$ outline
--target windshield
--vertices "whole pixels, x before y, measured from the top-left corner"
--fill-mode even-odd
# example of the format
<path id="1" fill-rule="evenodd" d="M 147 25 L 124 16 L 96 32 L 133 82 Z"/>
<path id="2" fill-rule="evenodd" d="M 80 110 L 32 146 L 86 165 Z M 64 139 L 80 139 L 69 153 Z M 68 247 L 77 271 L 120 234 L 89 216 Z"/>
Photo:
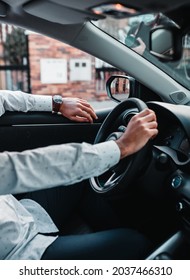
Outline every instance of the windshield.
<path id="1" fill-rule="evenodd" d="M 161 13 L 155 14 L 150 14 L 140 15 L 128 18 L 116 19 L 112 17 L 107 17 L 104 19 L 93 23 L 96 24 L 95 25 L 131 49 L 139 54 L 149 61 L 154 64 L 178 82 L 190 90 L 190 34 L 186 34 L 183 38 L 182 42 L 183 46 L 183 54 L 180 60 L 173 62 L 163 62 L 158 59 L 149 53 L 149 36 L 151 28 L 160 25 L 167 23 L 171 23 L 175 25 L 175 23 L 167 17 Z M 164 44 L 164 37 L 163 39 L 163 46 Z"/>

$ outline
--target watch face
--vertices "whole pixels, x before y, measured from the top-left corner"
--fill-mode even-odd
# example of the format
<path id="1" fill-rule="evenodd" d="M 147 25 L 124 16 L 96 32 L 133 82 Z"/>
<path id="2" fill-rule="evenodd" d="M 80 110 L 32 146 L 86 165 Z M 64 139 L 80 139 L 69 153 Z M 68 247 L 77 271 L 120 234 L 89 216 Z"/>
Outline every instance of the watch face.
<path id="1" fill-rule="evenodd" d="M 62 101 L 62 96 L 58 95 L 54 95 L 53 97 L 53 101 L 58 104 L 62 104 L 63 100 Z"/>

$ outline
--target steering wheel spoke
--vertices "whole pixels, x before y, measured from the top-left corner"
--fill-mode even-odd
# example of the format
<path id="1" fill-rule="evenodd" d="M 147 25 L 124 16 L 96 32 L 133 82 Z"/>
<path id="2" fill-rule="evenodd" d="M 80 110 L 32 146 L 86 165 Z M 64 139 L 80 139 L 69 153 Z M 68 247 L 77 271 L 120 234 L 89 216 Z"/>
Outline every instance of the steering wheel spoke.
<path id="1" fill-rule="evenodd" d="M 121 175 L 119 175 L 115 172 L 113 172 L 111 176 L 109 178 L 104 184 L 103 188 L 107 188 L 111 186 L 118 180 Z"/>

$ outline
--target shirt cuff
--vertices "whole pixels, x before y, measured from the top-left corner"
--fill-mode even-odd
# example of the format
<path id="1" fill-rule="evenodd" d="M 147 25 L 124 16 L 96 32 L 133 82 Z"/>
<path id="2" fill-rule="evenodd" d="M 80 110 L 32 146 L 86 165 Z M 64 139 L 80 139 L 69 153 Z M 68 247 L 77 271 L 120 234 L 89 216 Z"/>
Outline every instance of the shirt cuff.
<path id="1" fill-rule="evenodd" d="M 34 99 L 34 105 L 32 110 L 35 111 L 45 111 L 52 112 L 52 96 L 46 95 L 38 95 L 36 95 L 34 94 L 30 96 Z"/>
<path id="2" fill-rule="evenodd" d="M 102 162 L 104 166 L 105 169 L 108 169 L 115 165 L 119 162 L 120 158 L 120 150 L 118 146 L 115 141 L 111 140 L 110 140 L 103 143 L 96 144 L 95 146 L 98 152 L 102 157 Z"/>

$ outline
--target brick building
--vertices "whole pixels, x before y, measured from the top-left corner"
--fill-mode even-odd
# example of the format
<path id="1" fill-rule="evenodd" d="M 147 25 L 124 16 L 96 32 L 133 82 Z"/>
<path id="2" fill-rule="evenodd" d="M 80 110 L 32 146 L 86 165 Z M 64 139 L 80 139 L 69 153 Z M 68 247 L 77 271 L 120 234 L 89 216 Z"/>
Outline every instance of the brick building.
<path id="1" fill-rule="evenodd" d="M 29 63 L 30 67 L 31 87 L 32 93 L 45 94 L 61 94 L 64 96 L 69 96 L 82 97 L 86 99 L 96 99 L 97 95 L 96 89 L 95 64 L 95 58 L 81 51 L 71 47 L 56 40 L 38 34 L 30 33 L 28 35 Z M 98 92 L 101 94 L 104 92 Z"/>
<path id="2" fill-rule="evenodd" d="M 90 55 L 68 45 L 51 38 L 34 33 L 12 26 L 1 24 L 0 29 L 0 89 L 21 90 L 35 94 L 60 94 L 66 97 L 81 97 L 88 100 L 103 100 L 107 99 L 107 96 L 105 88 L 106 80 L 114 73 L 118 73 L 117 70 L 102 61 L 97 59 Z"/>

